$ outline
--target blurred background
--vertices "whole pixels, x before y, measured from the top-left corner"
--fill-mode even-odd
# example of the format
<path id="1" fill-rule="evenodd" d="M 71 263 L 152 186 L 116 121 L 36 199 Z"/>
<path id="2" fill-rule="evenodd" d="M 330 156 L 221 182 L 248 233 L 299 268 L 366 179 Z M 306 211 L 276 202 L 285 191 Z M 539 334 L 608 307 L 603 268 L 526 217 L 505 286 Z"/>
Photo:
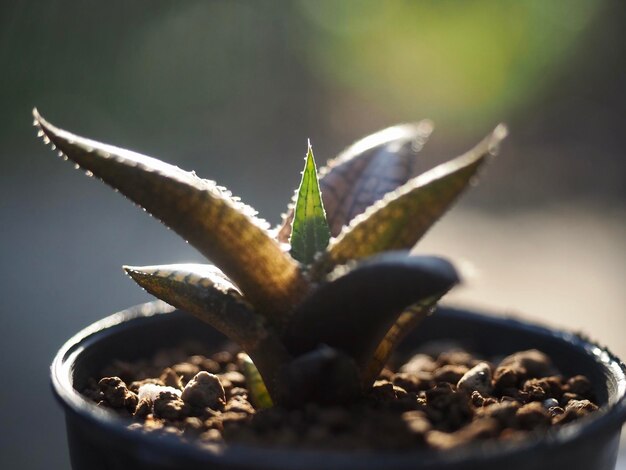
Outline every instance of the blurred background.
<path id="1" fill-rule="evenodd" d="M 48 389 L 48 365 L 59 346 L 76 331 L 107 314 L 150 299 L 122 274 L 120 265 L 202 260 L 193 249 L 102 184 L 85 177 L 60 160 L 36 138 L 30 113 L 34 105 L 52 122 L 83 135 L 155 156 L 222 183 L 275 224 L 297 184 L 308 137 L 321 163 L 361 136 L 399 122 L 431 118 L 437 127 L 422 156 L 432 165 L 467 150 L 499 122 L 507 122 L 511 134 L 478 186 L 425 238 L 418 251 L 447 254 L 461 264 L 467 274 L 467 284 L 448 298 L 450 303 L 469 305 L 498 314 L 511 314 L 585 333 L 626 358 L 625 247 L 626 4 L 619 0 L 403 1 L 187 1 L 3 0 L 0 6 L 0 304 L 2 374 L 6 380 L 0 391 L 5 431 L 0 439 L 0 468 L 69 468 L 62 416 Z"/>

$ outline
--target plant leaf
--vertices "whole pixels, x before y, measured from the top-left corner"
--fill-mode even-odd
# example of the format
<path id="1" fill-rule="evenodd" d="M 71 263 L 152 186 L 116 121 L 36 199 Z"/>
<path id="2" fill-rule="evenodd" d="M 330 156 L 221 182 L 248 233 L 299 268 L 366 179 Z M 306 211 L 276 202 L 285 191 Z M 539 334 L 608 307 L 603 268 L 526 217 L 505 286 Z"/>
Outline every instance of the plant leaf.
<path id="1" fill-rule="evenodd" d="M 337 238 L 332 240 L 324 256 L 317 259 L 312 269 L 314 276 L 320 277 L 334 268 L 351 260 L 364 258 L 385 251 L 411 248 L 452 204 L 473 179 L 479 169 L 491 154 L 495 153 L 497 146 L 506 135 L 506 128 L 501 125 L 473 149 L 462 156 L 440 165 L 425 173 L 412 179 L 370 207 L 350 223 Z"/>
<path id="2" fill-rule="evenodd" d="M 215 266 L 203 264 L 173 264 L 141 267 L 124 266 L 124 270 L 134 281 L 151 294 L 178 308 L 186 311 L 206 322 L 246 349 L 251 348 L 265 332 L 265 320 L 255 313 L 251 305 L 245 301 L 238 288 Z"/>
<path id="3" fill-rule="evenodd" d="M 295 310 L 288 327 L 283 335 L 283 341 L 292 355 L 297 356 L 324 344 L 337 349 L 351 356 L 360 368 L 366 367 L 380 342 L 403 310 L 421 300 L 445 293 L 460 280 L 453 266 L 446 260 L 436 257 L 414 256 L 403 251 L 386 253 L 361 262 L 352 267 L 343 266 L 329 276 L 328 281 L 322 284 Z"/>
<path id="4" fill-rule="evenodd" d="M 367 386 L 375 381 L 386 364 L 395 348 L 406 336 L 413 329 L 427 316 L 433 311 L 440 296 L 434 296 L 411 306 L 400 314 L 395 322 L 391 327 L 377 347 L 370 361 L 363 372 L 363 384 Z"/>
<path id="5" fill-rule="evenodd" d="M 314 259 L 317 253 L 326 249 L 330 238 L 330 234 L 320 193 L 315 162 L 311 146 L 309 142 L 303 174 L 297 197 L 290 241 L 291 247 L 291 256 L 295 259 L 306 265 L 310 264 Z"/>
<path id="6" fill-rule="evenodd" d="M 46 121 L 34 110 L 35 124 L 40 127 L 44 140 L 48 140 L 66 157 L 119 191 L 170 227 L 208 258 L 218 265 L 238 286 L 257 311 L 277 321 L 295 305 L 308 288 L 296 262 L 270 237 L 262 222 L 255 218 L 253 210 L 233 199 L 228 191 L 212 182 L 199 178 L 194 174 L 152 158 L 83 138 L 57 128 Z"/>
<path id="7" fill-rule="evenodd" d="M 343 227 L 353 218 L 390 191 L 403 184 L 414 174 L 417 160 L 416 156 L 432 131 L 432 122 L 424 120 L 419 122 L 397 125 L 377 132 L 358 141 L 343 151 L 339 156 L 328 162 L 327 166 L 320 169 L 320 188 L 332 236 L 337 236 Z M 290 235 L 294 209 L 290 208 L 285 215 L 277 236 L 279 241 L 287 242 Z"/>
<path id="8" fill-rule="evenodd" d="M 177 264 L 169 265 L 138 267 L 124 266 L 125 270 L 129 276 L 149 293 L 176 307 L 186 311 L 208 323 L 233 341 L 239 344 L 255 361 L 268 386 L 272 392 L 276 381 L 276 373 L 282 364 L 289 362 L 291 358 L 274 330 L 266 321 L 264 317 L 255 313 L 250 305 L 243 298 L 236 286 L 215 266 L 196 264 Z"/>
<path id="9" fill-rule="evenodd" d="M 273 403 L 269 393 L 257 368 L 248 354 L 243 353 L 239 353 L 237 357 L 242 371 L 246 379 L 247 388 L 249 392 L 253 404 L 258 408 L 263 409 L 272 407 Z"/>

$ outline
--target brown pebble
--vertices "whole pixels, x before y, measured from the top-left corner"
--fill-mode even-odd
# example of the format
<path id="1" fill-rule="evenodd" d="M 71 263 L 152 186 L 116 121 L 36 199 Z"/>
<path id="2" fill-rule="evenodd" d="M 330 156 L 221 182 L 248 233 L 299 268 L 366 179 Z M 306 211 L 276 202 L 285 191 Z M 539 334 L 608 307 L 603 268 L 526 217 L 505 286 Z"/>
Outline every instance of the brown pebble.
<path id="1" fill-rule="evenodd" d="M 590 413 L 598 409 L 597 405 L 593 404 L 589 400 L 583 399 L 585 400 L 570 400 L 565 408 L 563 413 L 553 419 L 554 424 L 560 425 L 568 423 L 586 416 Z"/>
<path id="2" fill-rule="evenodd" d="M 495 399 L 489 396 L 487 397 L 483 397 L 478 391 L 474 391 L 471 396 L 471 400 L 472 404 L 476 407 L 479 407 L 488 406 L 492 404 L 498 403 L 499 402 Z"/>
<path id="3" fill-rule="evenodd" d="M 447 383 L 440 383 L 426 392 L 426 401 L 427 405 L 426 412 L 429 418 L 438 429 L 445 430 L 455 430 L 466 423 L 471 419 L 473 412 L 469 404 L 468 398 L 465 393 L 458 393 L 453 390 L 452 386 Z"/>
<path id="4" fill-rule="evenodd" d="M 507 366 L 501 366 L 496 368 L 493 377 L 493 388 L 497 391 L 501 393 L 505 390 L 513 388 L 516 388 L 525 375 L 525 371 Z"/>
<path id="5" fill-rule="evenodd" d="M 153 404 L 151 400 L 147 399 L 143 399 L 139 401 L 134 413 L 134 417 L 139 418 L 145 418 L 148 414 L 152 413 L 153 408 Z"/>
<path id="6" fill-rule="evenodd" d="M 182 384 L 181 379 L 178 375 L 173 369 L 168 367 L 168 368 L 164 369 L 159 378 L 160 381 L 166 386 L 172 387 L 177 389 L 181 389 L 183 388 Z"/>
<path id="7" fill-rule="evenodd" d="M 598 406 L 594 404 L 590 401 L 586 399 L 582 400 L 573 400 L 569 401 L 565 409 L 568 410 L 572 409 L 585 411 L 588 412 L 598 411 Z"/>
<path id="8" fill-rule="evenodd" d="M 468 370 L 477 365 L 480 361 L 476 359 L 476 357 L 469 353 L 465 351 L 448 351 L 440 353 L 437 359 L 437 363 L 439 366 L 452 365 L 464 366 Z"/>
<path id="9" fill-rule="evenodd" d="M 221 351 L 216 353 L 211 356 L 211 359 L 218 363 L 222 368 L 226 366 L 228 364 L 234 362 L 234 358 L 232 354 L 230 352 L 226 351 Z"/>
<path id="10" fill-rule="evenodd" d="M 199 372 L 200 372 L 200 368 L 196 365 L 188 362 L 184 362 L 173 365 L 171 368 L 177 375 L 181 377 L 184 383 L 188 382 L 190 380 Z"/>
<path id="11" fill-rule="evenodd" d="M 154 402 L 153 407 L 154 415 L 155 417 L 173 421 L 181 419 L 188 415 L 190 410 L 188 405 L 175 394 L 170 392 L 161 392 L 158 397 Z"/>
<path id="12" fill-rule="evenodd" d="M 549 415 L 540 402 L 531 402 L 518 409 L 516 414 L 520 428 L 527 430 L 531 430 L 548 426 L 551 420 Z"/>
<path id="13" fill-rule="evenodd" d="M 434 384 L 431 373 L 426 372 L 420 372 L 416 373 L 398 373 L 392 376 L 391 380 L 393 384 L 401 387 L 409 392 L 417 392 L 431 388 Z"/>
<path id="14" fill-rule="evenodd" d="M 201 371 L 196 374 L 187 384 L 184 389 L 181 396 L 182 400 L 192 406 L 198 408 L 204 408 L 221 409 L 225 403 L 225 391 L 218 377 L 205 371 Z"/>
<path id="15" fill-rule="evenodd" d="M 578 395 L 582 397 L 589 398 L 592 390 L 592 386 L 588 378 L 581 375 L 576 376 L 572 377 L 567 381 L 566 386 L 568 392 Z"/>
<path id="16" fill-rule="evenodd" d="M 524 369 L 528 378 L 539 378 L 557 374 L 556 371 L 549 357 L 541 351 L 532 348 L 531 350 L 523 351 L 512 354 L 503 359 L 499 365 L 501 367 L 507 366 L 518 369 Z"/>
<path id="17" fill-rule="evenodd" d="M 538 378 L 528 379 L 523 386 L 523 391 L 528 394 L 528 399 L 534 401 L 542 401 L 551 398 L 559 399 L 562 394 L 562 388 L 561 379 L 558 377 L 544 377 L 542 378 Z"/>
<path id="18" fill-rule="evenodd" d="M 450 364 L 441 367 L 433 372 L 433 380 L 436 382 L 444 382 L 456 385 L 459 381 L 469 370 L 467 366 L 463 365 L 456 365 Z"/>
<path id="19" fill-rule="evenodd" d="M 224 408 L 225 413 L 229 411 L 247 413 L 245 414 L 251 415 L 255 414 L 255 409 L 248 401 L 244 396 L 234 396 L 227 402 Z"/>
<path id="20" fill-rule="evenodd" d="M 555 424 L 558 417 L 565 413 L 564 409 L 558 406 L 553 406 L 555 407 L 551 407 L 548 409 L 548 413 L 552 419 L 552 423 Z"/>
<path id="21" fill-rule="evenodd" d="M 212 359 L 206 357 L 202 355 L 194 355 L 189 358 L 189 362 L 197 366 L 201 369 L 214 374 L 218 374 L 221 370 L 220 366 L 218 362 Z"/>
<path id="22" fill-rule="evenodd" d="M 413 374 L 417 374 L 421 372 L 430 372 L 434 371 L 437 367 L 436 361 L 432 359 L 429 355 L 423 354 L 414 354 L 400 369 L 399 373 Z"/>
<path id="23" fill-rule="evenodd" d="M 248 421 L 250 417 L 247 413 L 230 411 L 222 413 L 220 417 L 223 425 L 234 423 L 238 423 L 244 421 Z"/>
<path id="24" fill-rule="evenodd" d="M 98 382 L 98 385 L 102 393 L 103 399 L 110 407 L 118 409 L 124 408 L 131 413 L 135 411 L 138 401 L 137 395 L 128 389 L 123 381 L 118 377 L 105 377 Z"/>
<path id="25" fill-rule="evenodd" d="M 512 427 L 516 427 L 517 423 L 518 423 L 517 412 L 520 408 L 520 403 L 513 401 L 506 401 L 504 402 L 491 404 L 480 409 L 476 410 L 476 415 L 482 417 L 488 417 L 497 420 L 502 428 Z"/>

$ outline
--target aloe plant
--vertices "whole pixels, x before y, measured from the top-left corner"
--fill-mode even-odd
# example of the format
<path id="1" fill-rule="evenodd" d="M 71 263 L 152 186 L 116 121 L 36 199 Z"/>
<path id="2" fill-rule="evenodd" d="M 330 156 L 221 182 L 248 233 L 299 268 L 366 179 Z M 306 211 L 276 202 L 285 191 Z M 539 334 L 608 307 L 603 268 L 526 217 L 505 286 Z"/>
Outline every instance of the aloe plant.
<path id="1" fill-rule="evenodd" d="M 398 343 L 460 279 L 453 266 L 443 258 L 413 255 L 412 248 L 469 184 L 506 134 L 504 126 L 499 126 L 471 151 L 422 174 L 414 175 L 416 156 L 433 128 L 428 121 L 391 127 L 358 141 L 320 170 L 316 169 L 312 148 L 308 147 L 301 183 L 280 227 L 273 230 L 225 188 L 156 159 L 71 134 L 52 125 L 34 109 L 35 124 L 39 129 L 39 135 L 66 159 L 115 188 L 180 235 L 215 264 L 199 264 L 123 267 L 130 277 L 151 294 L 206 321 L 236 343 L 246 352 L 238 357 L 257 407 L 274 405 L 297 406 L 308 402 L 339 403 L 359 398 L 369 389 Z"/>

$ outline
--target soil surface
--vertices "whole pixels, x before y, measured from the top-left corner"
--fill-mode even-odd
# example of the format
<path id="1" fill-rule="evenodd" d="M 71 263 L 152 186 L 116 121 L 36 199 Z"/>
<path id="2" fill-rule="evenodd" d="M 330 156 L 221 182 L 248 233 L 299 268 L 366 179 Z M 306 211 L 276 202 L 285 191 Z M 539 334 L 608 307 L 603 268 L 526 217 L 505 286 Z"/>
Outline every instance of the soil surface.
<path id="1" fill-rule="evenodd" d="M 275 408 L 257 410 L 250 401 L 245 379 L 236 361 L 236 351 L 232 346 L 214 354 L 198 354 L 202 349 L 197 345 L 187 345 L 174 350 L 162 351 L 150 361 L 131 363 L 117 361 L 103 372 L 103 378 L 90 380 L 83 394 L 97 403 L 131 419 L 129 427 L 138 431 L 177 436 L 212 448 L 234 443 L 280 447 L 349 450 L 359 449 L 396 451 L 423 448 L 445 450 L 487 439 L 514 441 L 544 432 L 579 419 L 598 409 L 589 380 L 583 376 L 563 377 L 545 354 L 536 350 L 521 351 L 506 357 L 487 360 L 450 345 L 431 345 L 412 355 L 395 359 L 399 367 L 386 368 L 363 401 L 348 407 L 324 407 L 308 405 L 298 411 Z"/>

